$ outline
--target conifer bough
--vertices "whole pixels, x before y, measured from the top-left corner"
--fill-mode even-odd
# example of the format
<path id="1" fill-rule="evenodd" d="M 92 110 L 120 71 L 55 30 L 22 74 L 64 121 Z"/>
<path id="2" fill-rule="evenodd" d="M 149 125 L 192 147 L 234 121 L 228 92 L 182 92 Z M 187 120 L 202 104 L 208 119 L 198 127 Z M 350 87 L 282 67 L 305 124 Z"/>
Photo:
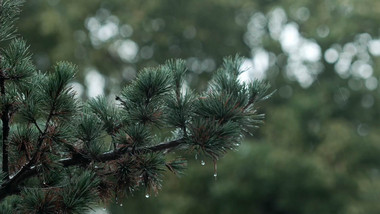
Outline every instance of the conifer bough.
<path id="1" fill-rule="evenodd" d="M 83 213 L 97 202 L 114 200 L 139 189 L 145 190 L 147 195 L 156 193 L 160 189 L 164 170 L 168 170 L 180 175 L 186 164 L 186 159 L 174 157 L 172 151 L 180 151 L 184 154 L 193 153 L 211 158 L 215 163 L 223 154 L 239 146 L 244 134 L 249 133 L 263 121 L 263 115 L 256 113 L 256 104 L 270 97 L 268 93 L 269 85 L 261 81 L 243 83 L 238 80 L 242 60 L 238 56 L 226 58 L 223 64 L 215 74 L 206 91 L 200 94 L 185 89 L 184 84 L 187 69 L 184 60 L 170 60 L 164 65 L 153 68 L 147 68 L 140 72 L 135 80 L 122 91 L 113 104 L 104 97 L 100 97 L 84 102 L 78 100 L 70 85 L 78 68 L 67 62 L 57 63 L 49 74 L 37 71 L 31 61 L 31 55 L 25 42 L 16 36 L 14 24 L 23 0 L 0 0 L 0 41 L 3 47 L 0 53 L 0 68 L 2 163 L 0 193 L 1 209 L 2 213 Z M 159 133 L 165 130 L 172 130 L 171 136 L 164 139 Z"/>

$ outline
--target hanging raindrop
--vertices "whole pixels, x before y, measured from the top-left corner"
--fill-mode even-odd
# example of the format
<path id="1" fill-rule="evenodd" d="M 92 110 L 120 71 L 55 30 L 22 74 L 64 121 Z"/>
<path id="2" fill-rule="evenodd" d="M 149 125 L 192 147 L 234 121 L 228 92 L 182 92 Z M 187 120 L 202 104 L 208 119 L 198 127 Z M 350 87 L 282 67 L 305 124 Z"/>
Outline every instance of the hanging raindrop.
<path id="1" fill-rule="evenodd" d="M 122 205 L 124 204 L 120 203 L 120 207 L 124 206 Z"/>
<path id="2" fill-rule="evenodd" d="M 148 193 L 144 196 L 147 198 L 151 197 L 150 196 Z"/>
<path id="3" fill-rule="evenodd" d="M 105 208 L 104 206 L 103 211 L 106 211 L 106 207 Z"/>
<path id="4" fill-rule="evenodd" d="M 201 165 L 204 166 L 205 165 L 205 161 L 203 160 L 201 160 Z"/>
<path id="5" fill-rule="evenodd" d="M 214 158 L 214 175 L 216 181 L 217 178 L 217 162 Z"/>
<path id="6" fill-rule="evenodd" d="M 198 154 L 196 152 L 195 156 L 195 160 L 199 159 L 198 158 Z"/>

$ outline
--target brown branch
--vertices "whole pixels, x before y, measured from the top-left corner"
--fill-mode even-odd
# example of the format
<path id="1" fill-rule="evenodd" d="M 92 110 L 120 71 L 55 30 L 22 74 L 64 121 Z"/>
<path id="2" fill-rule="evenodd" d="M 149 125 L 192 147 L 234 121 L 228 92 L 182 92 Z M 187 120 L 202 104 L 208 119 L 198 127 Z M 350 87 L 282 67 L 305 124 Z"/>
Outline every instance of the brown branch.
<path id="1" fill-rule="evenodd" d="M 127 148 L 129 147 L 124 147 L 112 151 L 104 153 L 93 158 L 85 154 L 78 153 L 74 154 L 71 158 L 62 159 L 57 162 L 65 168 L 75 166 L 79 166 L 84 167 L 88 166 L 92 162 L 105 162 L 119 159 L 125 154 L 133 152 Z M 40 165 L 32 165 L 30 161 L 29 163 L 22 167 L 15 175 L 11 176 L 9 180 L 5 181 L 0 187 L 0 201 L 2 201 L 5 197 L 16 194 L 20 193 L 20 184 L 27 179 L 37 175 L 42 172 L 39 169 Z M 164 151 L 169 149 L 173 149 L 185 143 L 185 139 L 181 139 L 163 143 L 149 147 L 138 148 L 134 152 L 139 154 L 143 153 Z"/>
<path id="2" fill-rule="evenodd" d="M 3 152 L 2 165 L 2 171 L 6 174 L 7 178 L 9 173 L 8 153 L 8 143 L 9 145 L 8 139 L 10 130 L 9 123 L 9 106 L 7 103 L 6 105 L 2 107 L 4 108 L 2 112 L 1 118 L 3 127 L 2 128 L 3 135 L 2 138 L 3 143 L 2 148 Z M 0 84 L 2 84 L 1 82 L 0 80 Z"/>
<path id="3" fill-rule="evenodd" d="M 43 135 L 44 132 L 43 132 L 37 123 L 37 122 L 33 117 L 33 123 L 38 130 L 41 135 Z"/>
<path id="4" fill-rule="evenodd" d="M 54 114 L 55 109 L 57 100 L 59 93 L 63 90 L 60 87 L 56 95 L 53 99 L 53 102 L 48 116 L 46 120 L 45 127 L 43 133 L 42 131 L 38 125 L 35 119 L 34 120 L 34 125 L 36 126 L 40 133 L 40 135 L 38 139 L 38 143 L 35 151 L 31 159 L 28 163 L 27 165 L 31 165 L 29 166 L 36 164 L 39 158 L 44 152 L 45 151 L 41 150 L 49 128 L 49 124 Z"/>
<path id="5" fill-rule="evenodd" d="M 9 117 L 9 113 L 10 107 L 8 103 L 3 104 L 3 108 L 1 113 L 2 127 L 2 170 L 4 174 L 5 172 L 6 178 L 7 180 L 8 178 L 9 174 L 9 170 L 8 149 L 8 139 L 10 130 L 9 123 L 10 118 Z M 0 70 L 0 88 L 1 96 L 5 101 L 5 76 L 6 76 L 4 71 L 1 67 Z M 0 54 L 0 63 L 2 59 L 1 55 Z"/>

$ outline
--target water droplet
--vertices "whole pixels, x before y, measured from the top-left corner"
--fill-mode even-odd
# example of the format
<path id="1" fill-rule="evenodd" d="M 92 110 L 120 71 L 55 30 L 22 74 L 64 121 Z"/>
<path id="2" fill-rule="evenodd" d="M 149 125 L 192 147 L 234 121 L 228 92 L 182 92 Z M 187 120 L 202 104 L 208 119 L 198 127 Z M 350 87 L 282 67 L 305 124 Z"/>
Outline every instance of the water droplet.
<path id="1" fill-rule="evenodd" d="M 214 175 L 216 181 L 217 178 L 217 162 L 214 158 Z"/>
<path id="2" fill-rule="evenodd" d="M 147 198 L 151 197 L 150 196 L 148 193 L 144 196 Z"/>
<path id="3" fill-rule="evenodd" d="M 47 182 L 43 181 L 43 184 L 46 185 L 46 183 Z"/>
<path id="4" fill-rule="evenodd" d="M 121 208 L 123 205 L 121 202 L 120 204 Z"/>
<path id="5" fill-rule="evenodd" d="M 103 211 L 106 211 L 106 207 L 105 208 L 104 206 Z"/>
<path id="6" fill-rule="evenodd" d="M 201 165 L 204 166 L 205 165 L 205 161 L 203 160 L 201 160 Z"/>
<path id="7" fill-rule="evenodd" d="M 195 160 L 199 159 L 198 158 L 198 154 L 196 152 L 195 156 Z"/>

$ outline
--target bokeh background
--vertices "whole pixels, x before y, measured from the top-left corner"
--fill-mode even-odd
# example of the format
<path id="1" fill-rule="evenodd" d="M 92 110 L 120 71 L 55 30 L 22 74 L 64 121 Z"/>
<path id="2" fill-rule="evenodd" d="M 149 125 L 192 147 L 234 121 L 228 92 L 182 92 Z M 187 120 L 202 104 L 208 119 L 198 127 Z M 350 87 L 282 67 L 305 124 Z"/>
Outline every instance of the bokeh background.
<path id="1" fill-rule="evenodd" d="M 76 82 L 72 83 L 79 96 L 86 99 L 102 94 L 109 96 L 111 101 L 121 88 L 130 82 L 143 67 L 161 64 L 171 58 L 184 58 L 189 68 L 187 79 L 189 87 L 197 91 L 203 90 L 212 73 L 220 64 L 224 56 L 239 54 L 245 57 L 242 68 L 247 71 L 240 79 L 245 82 L 255 78 L 268 80 L 277 93 L 259 109 L 267 114 L 266 123 L 254 133 L 254 137 L 248 138 L 239 150 L 228 154 L 218 162 L 218 175 L 215 181 L 212 161 L 205 159 L 205 166 L 201 166 L 199 159 L 189 156 L 189 168 L 181 179 L 167 173 L 162 190 L 157 197 L 144 198 L 144 193 L 136 193 L 119 204 L 100 205 L 93 213 L 148 213 L 177 214 L 209 213 L 300 214 L 374 214 L 380 212 L 380 110 L 380 90 L 378 86 L 380 71 L 380 1 L 375 0 L 156 0 L 29 0 L 25 5 L 18 24 L 20 33 L 31 45 L 35 63 L 41 71 L 49 70 L 54 62 L 62 60 L 72 61 L 80 67 Z"/>

